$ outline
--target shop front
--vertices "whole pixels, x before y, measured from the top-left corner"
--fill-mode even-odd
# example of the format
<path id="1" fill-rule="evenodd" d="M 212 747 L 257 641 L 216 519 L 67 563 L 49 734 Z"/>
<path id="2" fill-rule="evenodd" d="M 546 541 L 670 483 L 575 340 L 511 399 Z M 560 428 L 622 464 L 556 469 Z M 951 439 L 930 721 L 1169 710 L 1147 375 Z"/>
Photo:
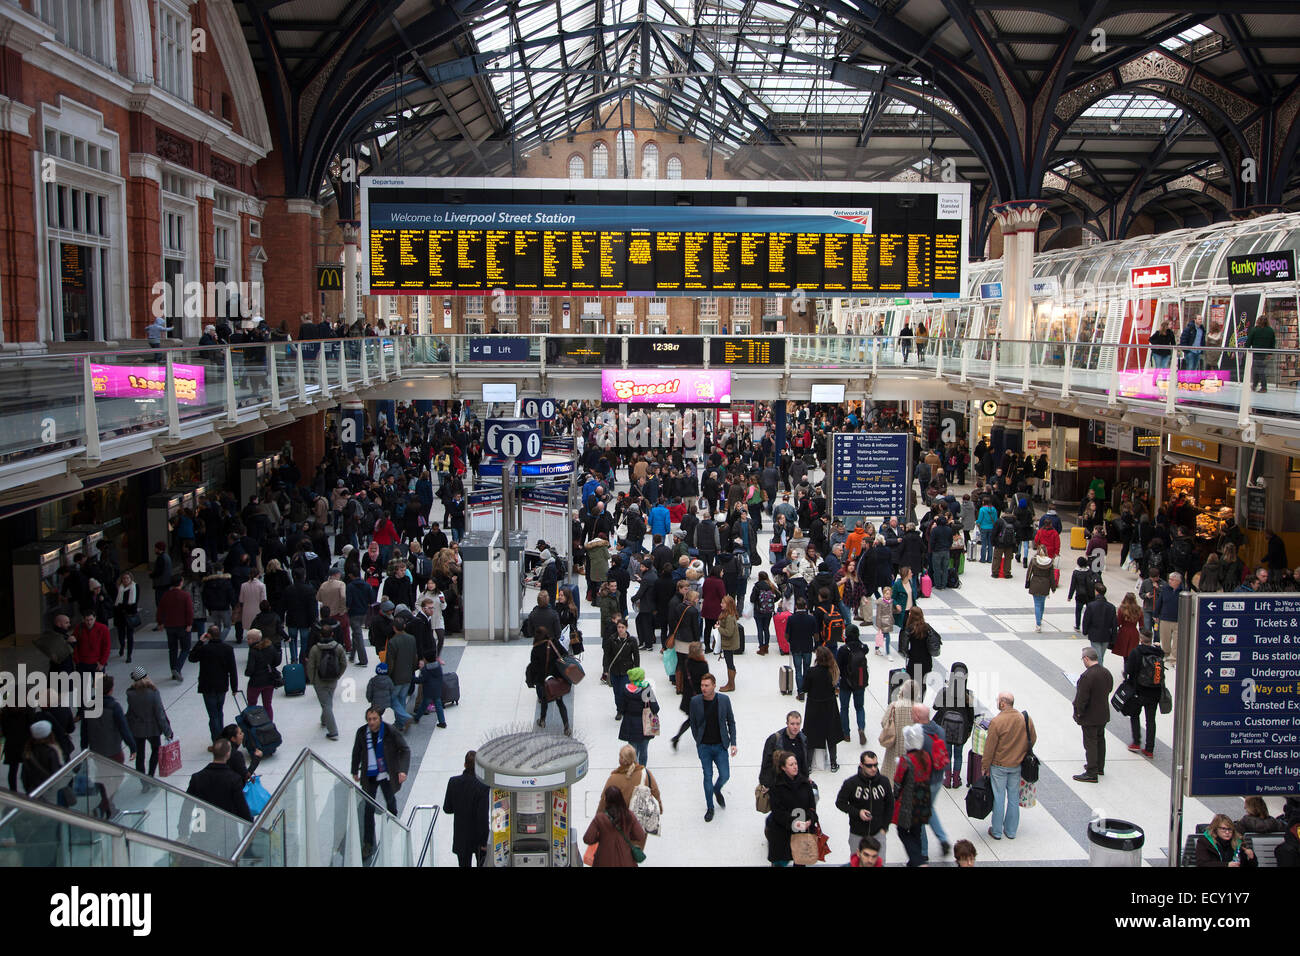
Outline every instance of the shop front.
<path id="1" fill-rule="evenodd" d="M 1238 452 L 1236 448 L 1193 436 L 1172 434 L 1167 436 L 1163 467 L 1162 501 L 1166 503 L 1173 520 L 1187 522 L 1187 518 L 1194 514 L 1195 536 L 1202 552 L 1214 549 L 1225 521 L 1236 514 L 1238 487 L 1237 472 Z"/>

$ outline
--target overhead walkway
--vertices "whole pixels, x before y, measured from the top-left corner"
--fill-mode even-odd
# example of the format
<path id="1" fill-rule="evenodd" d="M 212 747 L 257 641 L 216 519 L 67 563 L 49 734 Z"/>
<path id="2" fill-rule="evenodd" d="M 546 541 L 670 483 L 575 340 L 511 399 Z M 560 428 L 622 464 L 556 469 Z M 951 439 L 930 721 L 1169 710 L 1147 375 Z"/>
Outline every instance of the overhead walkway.
<path id="1" fill-rule="evenodd" d="M 508 363 L 470 360 L 470 336 L 413 336 L 169 349 L 24 355 L 0 360 L 0 506 L 78 491 L 84 477 L 141 470 L 353 400 L 479 398 L 484 381 L 514 381 L 523 395 L 595 400 L 600 398 L 600 367 L 547 363 L 546 336 L 529 336 L 530 359 Z M 899 399 L 993 399 L 1071 414 L 1229 437 L 1285 453 L 1300 453 L 1300 382 L 1276 379 L 1285 353 L 1202 347 L 1200 372 L 1186 373 L 1183 349 L 1172 348 L 1173 389 L 1168 388 L 1171 370 L 1148 368 L 1148 347 L 1122 344 L 931 338 L 924 361 L 904 354 L 896 337 L 835 334 L 786 336 L 785 362 L 772 367 L 732 367 L 732 398 L 738 400 L 808 399 L 812 383 L 844 382 L 848 398 Z M 1270 388 L 1263 394 L 1242 386 L 1262 359 L 1269 363 Z M 629 336 L 623 336 L 623 367 Z"/>
<path id="2" fill-rule="evenodd" d="M 0 866 L 263 867 L 312 866 L 377 867 L 418 867 L 434 865 L 431 839 L 440 808 L 428 804 L 411 808 L 405 824 L 309 749 L 302 750 L 253 824 L 195 799 L 167 783 L 85 750 L 27 797 L 0 790 Z M 362 842 L 367 808 L 374 814 L 374 849 L 364 856 Z"/>

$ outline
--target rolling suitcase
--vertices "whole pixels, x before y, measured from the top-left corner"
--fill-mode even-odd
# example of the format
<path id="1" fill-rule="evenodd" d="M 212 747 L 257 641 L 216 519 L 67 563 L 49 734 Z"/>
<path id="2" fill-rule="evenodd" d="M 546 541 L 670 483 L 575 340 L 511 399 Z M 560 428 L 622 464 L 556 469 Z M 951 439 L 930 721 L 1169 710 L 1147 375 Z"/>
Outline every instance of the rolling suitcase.
<path id="1" fill-rule="evenodd" d="M 1087 542 L 1086 532 L 1083 526 L 1076 526 L 1071 529 L 1070 536 L 1071 550 L 1085 550 Z"/>
<path id="2" fill-rule="evenodd" d="M 907 669 L 904 667 L 890 670 L 888 674 L 888 699 L 892 702 L 902 684 L 908 678 Z"/>
<path id="3" fill-rule="evenodd" d="M 270 757 L 283 741 L 282 736 L 262 706 L 249 706 L 246 697 L 243 708 L 237 713 L 235 722 L 245 734 L 245 746 L 250 756 L 259 749 L 264 757 Z M 244 695 L 236 695 L 236 704 L 239 697 Z"/>
<path id="4" fill-rule="evenodd" d="M 960 588 L 960 581 L 958 572 L 956 568 L 950 568 L 949 570 L 947 584 L 947 588 Z"/>
<path id="5" fill-rule="evenodd" d="M 972 779 L 965 801 L 967 816 L 974 819 L 986 819 L 994 808 L 994 800 L 990 781 L 981 777 Z M 973 753 L 971 757 L 977 757 Z"/>
<path id="6" fill-rule="evenodd" d="M 969 785 L 981 779 L 983 774 L 982 767 L 982 754 L 977 754 L 972 750 L 968 753 L 967 768 L 967 781 Z"/>
<path id="7" fill-rule="evenodd" d="M 444 671 L 442 678 L 442 695 L 444 705 L 455 705 L 459 703 L 460 697 L 460 685 L 457 673 L 450 671 Z"/>
<path id="8" fill-rule="evenodd" d="M 285 696 L 302 696 L 305 692 L 306 684 L 305 669 L 302 664 L 295 661 L 283 666 L 282 670 L 283 684 L 282 690 Z"/>
<path id="9" fill-rule="evenodd" d="M 781 655 L 788 655 L 790 651 L 789 643 L 786 637 L 786 626 L 791 613 L 784 611 L 778 611 L 774 616 L 774 621 L 777 641 Z"/>
<path id="10" fill-rule="evenodd" d="M 792 695 L 795 690 L 795 680 L 793 668 L 789 665 L 782 665 L 779 670 L 779 690 L 781 695 Z"/>

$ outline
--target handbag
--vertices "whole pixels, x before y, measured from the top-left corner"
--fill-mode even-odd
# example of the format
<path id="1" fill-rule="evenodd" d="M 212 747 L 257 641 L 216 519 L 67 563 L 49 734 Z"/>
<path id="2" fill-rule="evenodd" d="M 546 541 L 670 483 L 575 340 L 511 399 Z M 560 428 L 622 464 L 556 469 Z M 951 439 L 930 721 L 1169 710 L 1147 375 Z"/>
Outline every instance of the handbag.
<path id="1" fill-rule="evenodd" d="M 791 834 L 790 842 L 791 858 L 794 865 L 807 866 L 814 865 L 820 861 L 818 850 L 818 842 L 816 834 L 809 832 Z"/>
<path id="2" fill-rule="evenodd" d="M 125 623 L 132 629 L 136 629 L 140 628 L 142 623 L 140 615 L 137 613 L 133 613 L 126 616 Z"/>
<path id="3" fill-rule="evenodd" d="M 594 862 L 599 842 L 588 845 L 582 857 L 584 865 L 589 867 L 594 866 Z"/>
<path id="4" fill-rule="evenodd" d="M 547 702 L 551 702 L 563 698 L 569 692 L 570 686 L 568 682 L 558 677 L 551 676 L 546 678 L 544 686 L 544 691 Z"/>
<path id="5" fill-rule="evenodd" d="M 1032 784 L 1036 784 L 1039 778 L 1040 770 L 1040 761 L 1033 752 L 1032 743 L 1020 765 L 1022 781 Z M 1029 719 L 1026 711 L 1024 715 L 1027 737 L 1029 732 Z"/>
<path id="6" fill-rule="evenodd" d="M 626 522 L 622 522 L 615 528 L 615 536 L 620 540 L 625 540 L 628 534 L 628 530 Z"/>
<path id="7" fill-rule="evenodd" d="M 760 813 L 767 813 L 771 811 L 770 790 L 762 784 L 758 784 L 755 789 L 755 803 L 756 811 Z"/>
<path id="8" fill-rule="evenodd" d="M 259 776 L 254 776 L 243 788 L 244 796 L 250 812 L 254 817 L 258 816 L 270 801 L 271 795 L 261 783 Z"/>
<path id="9" fill-rule="evenodd" d="M 891 704 L 887 712 L 885 720 L 878 738 L 879 744 L 887 749 L 892 747 L 896 741 L 896 732 L 894 710 Z"/>
<path id="10" fill-rule="evenodd" d="M 1123 681 L 1116 689 L 1110 700 L 1112 708 L 1122 715 L 1127 717 L 1136 716 L 1140 710 L 1140 703 L 1137 699 L 1134 686 L 1129 681 Z"/>
<path id="11" fill-rule="evenodd" d="M 824 861 L 831 853 L 829 839 L 819 828 L 816 833 L 817 845 L 818 862 Z"/>
<path id="12" fill-rule="evenodd" d="M 567 682 L 573 685 L 579 684 L 585 676 L 585 672 L 576 657 L 571 654 L 566 654 L 560 657 L 562 673 Z"/>
<path id="13" fill-rule="evenodd" d="M 160 748 L 158 772 L 160 777 L 167 777 L 174 773 L 182 767 L 182 760 L 180 743 L 178 739 L 172 739 Z"/>
<path id="14" fill-rule="evenodd" d="M 646 855 L 644 851 L 634 843 L 624 834 L 622 830 L 614 827 L 628 846 L 632 857 L 635 863 L 640 864 L 646 859 Z"/>
<path id="15" fill-rule="evenodd" d="M 644 705 L 642 711 L 642 732 L 644 737 L 656 737 L 660 735 L 660 722 L 658 714 L 654 713 L 647 700 Z"/>
<path id="16" fill-rule="evenodd" d="M 875 610 L 875 599 L 869 595 L 865 595 L 859 602 L 858 611 L 858 615 L 861 620 L 869 624 L 873 621 Z"/>
<path id="17" fill-rule="evenodd" d="M 1173 701 L 1167 686 L 1162 683 L 1161 690 L 1161 698 L 1159 704 L 1159 709 L 1161 713 L 1167 715 L 1173 710 Z"/>

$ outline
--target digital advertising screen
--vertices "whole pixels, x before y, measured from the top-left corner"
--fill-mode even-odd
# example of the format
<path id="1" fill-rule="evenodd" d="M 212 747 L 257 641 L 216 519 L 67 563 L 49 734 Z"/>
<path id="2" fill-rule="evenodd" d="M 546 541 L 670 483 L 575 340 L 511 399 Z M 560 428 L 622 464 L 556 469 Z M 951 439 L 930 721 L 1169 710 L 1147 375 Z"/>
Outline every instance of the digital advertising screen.
<path id="1" fill-rule="evenodd" d="M 682 370 L 650 369 L 603 369 L 602 374 L 602 401 L 606 403 L 709 405 L 728 405 L 731 400 L 731 372 L 723 370 L 686 369 Z"/>
<path id="2" fill-rule="evenodd" d="M 366 237 L 365 290 L 372 294 L 476 294 L 492 289 L 531 294 L 722 295 L 793 293 L 954 298 L 961 295 L 969 217 L 969 185 L 937 183 L 765 183 L 744 185 L 719 181 L 466 179 L 417 177 L 362 177 L 362 227 Z"/>

